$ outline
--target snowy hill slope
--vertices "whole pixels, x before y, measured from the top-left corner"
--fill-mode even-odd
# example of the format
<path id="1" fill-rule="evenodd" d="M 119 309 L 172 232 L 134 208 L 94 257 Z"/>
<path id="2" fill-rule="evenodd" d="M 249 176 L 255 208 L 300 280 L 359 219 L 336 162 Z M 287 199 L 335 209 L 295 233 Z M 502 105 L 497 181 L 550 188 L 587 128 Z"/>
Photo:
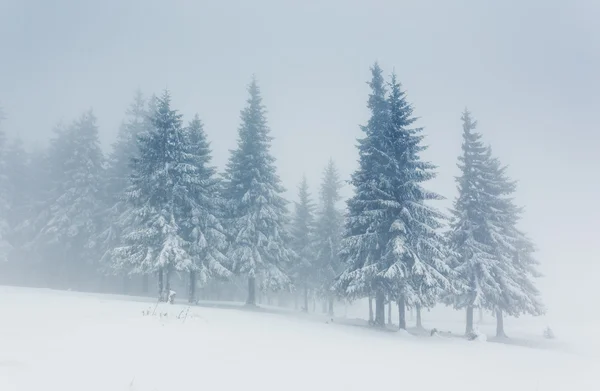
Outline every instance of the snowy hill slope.
<path id="1" fill-rule="evenodd" d="M 185 320 L 176 318 L 188 309 L 183 305 L 160 305 L 155 316 L 143 316 L 142 312 L 153 307 L 153 303 L 140 300 L 121 300 L 117 297 L 45 290 L 0 287 L 0 391 L 122 391 L 221 390 L 364 390 L 374 388 L 404 388 L 426 390 L 567 390 L 600 389 L 600 381 L 594 372 L 600 367 L 599 356 L 574 354 L 552 349 L 535 349 L 501 344 L 470 342 L 455 338 L 421 338 L 395 333 L 378 333 L 365 328 L 351 327 L 271 313 L 200 307 L 191 307 Z"/>

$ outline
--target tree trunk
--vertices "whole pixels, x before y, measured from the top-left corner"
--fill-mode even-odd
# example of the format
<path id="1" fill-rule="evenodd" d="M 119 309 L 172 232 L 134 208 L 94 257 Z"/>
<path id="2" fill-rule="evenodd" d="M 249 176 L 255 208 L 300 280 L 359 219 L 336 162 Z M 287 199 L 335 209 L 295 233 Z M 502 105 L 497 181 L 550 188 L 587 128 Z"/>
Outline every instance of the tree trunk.
<path id="1" fill-rule="evenodd" d="M 334 316 L 334 299 L 332 295 L 329 295 L 328 300 L 328 315 L 330 316 Z"/>
<path id="2" fill-rule="evenodd" d="M 149 277 L 147 274 L 143 274 L 142 279 L 142 292 L 145 294 L 147 294 L 149 290 Z"/>
<path id="3" fill-rule="evenodd" d="M 499 338 L 506 338 L 506 333 L 505 335 L 504 329 L 503 314 L 501 310 L 497 310 L 496 313 L 497 326 L 496 335 Z"/>
<path id="4" fill-rule="evenodd" d="M 467 307 L 466 316 L 466 333 L 467 335 L 473 332 L 473 314 L 474 310 L 473 307 L 469 307 L 471 306 Z"/>
<path id="5" fill-rule="evenodd" d="M 129 292 L 129 278 L 126 274 L 124 277 L 123 275 L 122 286 L 122 290 L 123 294 L 127 295 Z"/>
<path id="6" fill-rule="evenodd" d="M 416 310 L 416 327 L 420 329 L 423 329 L 421 314 L 421 306 L 420 304 L 416 304 L 415 308 Z"/>
<path id="7" fill-rule="evenodd" d="M 298 295 L 296 291 L 294 294 L 294 308 L 297 312 L 298 309 L 299 303 Z"/>
<path id="8" fill-rule="evenodd" d="M 196 299 L 196 272 L 192 270 L 189 274 L 189 291 L 188 302 L 190 303 L 194 303 Z"/>
<path id="9" fill-rule="evenodd" d="M 255 277 L 249 277 L 248 280 L 248 297 L 246 303 L 246 305 L 252 306 L 256 306 L 256 282 Z"/>
<path id="10" fill-rule="evenodd" d="M 399 323 L 399 329 L 404 330 L 406 330 L 406 310 L 405 301 L 403 295 L 400 295 L 399 299 L 398 300 Z"/>
<path id="11" fill-rule="evenodd" d="M 303 311 L 307 313 L 308 313 L 309 297 L 308 287 L 307 284 L 304 284 L 304 304 Z"/>
<path id="12" fill-rule="evenodd" d="M 369 308 L 369 323 L 371 323 L 372 324 L 374 320 L 373 317 L 372 297 L 373 296 L 369 296 L 368 300 Z"/>
<path id="13" fill-rule="evenodd" d="M 387 319 L 388 325 L 390 325 L 392 324 L 392 301 L 391 298 L 388 302 L 388 321 Z"/>
<path id="14" fill-rule="evenodd" d="M 375 305 L 375 324 L 379 327 L 385 327 L 385 294 L 382 292 L 378 291 L 376 294 Z"/>
<path id="15" fill-rule="evenodd" d="M 158 289 L 159 301 L 164 301 L 164 294 L 163 275 L 163 270 L 161 267 L 158 271 Z"/>
<path id="16" fill-rule="evenodd" d="M 322 302 L 322 311 L 324 314 L 327 313 L 328 309 L 327 304 L 327 302 L 325 298 Z"/>
<path id="17" fill-rule="evenodd" d="M 165 271 L 164 275 L 165 279 L 165 301 L 168 301 L 171 289 L 170 276 L 170 271 L 168 267 Z"/>

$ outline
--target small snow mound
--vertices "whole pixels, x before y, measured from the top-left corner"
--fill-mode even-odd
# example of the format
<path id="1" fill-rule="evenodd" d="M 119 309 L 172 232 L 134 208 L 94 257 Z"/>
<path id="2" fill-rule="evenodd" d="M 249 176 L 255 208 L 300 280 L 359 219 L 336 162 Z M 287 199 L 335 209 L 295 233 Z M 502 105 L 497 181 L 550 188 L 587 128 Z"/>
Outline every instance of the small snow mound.
<path id="1" fill-rule="evenodd" d="M 483 333 L 481 333 L 475 326 L 471 332 L 467 333 L 466 338 L 470 341 L 486 342 L 487 340 L 487 336 Z"/>
<path id="2" fill-rule="evenodd" d="M 544 330 L 543 334 L 544 338 L 549 339 L 555 339 L 555 335 L 552 329 L 548 326 L 544 329 Z"/>
<path id="3" fill-rule="evenodd" d="M 413 338 L 415 337 L 406 330 L 404 329 L 399 329 L 397 334 L 403 338 Z"/>

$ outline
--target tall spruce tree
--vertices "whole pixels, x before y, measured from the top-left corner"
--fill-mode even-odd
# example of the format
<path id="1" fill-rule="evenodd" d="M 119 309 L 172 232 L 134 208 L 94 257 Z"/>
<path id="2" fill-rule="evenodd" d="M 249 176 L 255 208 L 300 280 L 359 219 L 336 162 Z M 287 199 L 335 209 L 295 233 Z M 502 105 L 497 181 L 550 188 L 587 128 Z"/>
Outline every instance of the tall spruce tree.
<path id="1" fill-rule="evenodd" d="M 139 135 L 138 140 L 139 156 L 133 159 L 130 185 L 126 193 L 127 208 L 122 214 L 120 224 L 128 227 L 123 245 L 116 248 L 112 254 L 116 268 L 144 274 L 151 273 L 158 273 L 158 293 L 160 299 L 166 300 L 170 289 L 170 274 L 176 271 L 189 271 L 193 265 L 188 246 L 179 218 L 187 206 L 191 184 L 187 166 L 184 161 L 186 157 L 186 135 L 182 125 L 181 114 L 171 108 L 171 96 L 166 90 L 157 101 L 156 108 L 151 114 L 152 129 Z"/>
<path id="2" fill-rule="evenodd" d="M 315 276 L 315 249 L 314 245 L 315 233 L 314 211 L 315 207 L 312 201 L 309 191 L 306 176 L 304 176 L 298 188 L 298 200 L 295 204 L 295 212 L 293 217 L 291 229 L 292 247 L 296 254 L 291 270 L 291 276 L 296 287 L 301 287 L 303 291 L 303 311 L 308 311 L 309 290 L 313 288 Z"/>
<path id="3" fill-rule="evenodd" d="M 337 276 L 341 271 L 341 262 L 339 257 L 341 236 L 343 225 L 343 216 L 336 204 L 341 200 L 340 192 L 342 185 L 337 168 L 333 160 L 330 160 L 324 171 L 320 192 L 320 203 L 317 214 L 316 229 L 315 236 L 316 274 L 315 278 L 318 290 L 320 294 L 328 299 L 328 311 L 329 315 L 333 315 L 334 310 L 333 305 L 333 294 L 332 289 L 334 281 Z"/>
<path id="4" fill-rule="evenodd" d="M 225 229 L 222 223 L 223 215 L 223 203 L 220 192 L 221 188 L 220 181 L 216 174 L 216 170 L 211 164 L 211 149 L 200 118 L 196 115 L 185 130 L 185 143 L 183 159 L 181 164 L 184 175 L 184 186 L 180 186 L 181 197 L 184 198 L 179 218 L 184 237 L 189 244 L 189 253 L 193 261 L 190 268 L 189 302 L 194 302 L 196 294 L 196 281 L 200 282 L 201 286 L 205 286 L 210 279 L 226 279 L 231 276 L 230 263 L 225 254 L 227 247 L 227 238 Z"/>
<path id="5" fill-rule="evenodd" d="M 451 297 L 455 308 L 466 308 L 467 317 L 466 332 L 470 334 L 473 330 L 473 316 L 474 308 L 483 308 L 496 312 L 497 322 L 497 336 L 504 336 L 503 321 L 503 312 L 516 316 L 522 313 L 541 314 L 544 310 L 539 298 L 539 293 L 530 279 L 539 275 L 536 269 L 537 263 L 532 256 L 533 244 L 517 227 L 521 210 L 515 206 L 512 197 L 517 184 L 509 180 L 506 174 L 506 168 L 501 165 L 498 159 L 492 157 L 491 149 L 484 145 L 469 112 L 465 110 L 462 117 L 463 123 L 463 137 L 462 154 L 459 158 L 459 167 L 462 173 L 457 179 L 459 195 L 454 204 L 449 241 L 454 254 L 453 259 L 453 266 L 458 275 L 457 283 L 461 286 L 459 292 Z"/>
<path id="6" fill-rule="evenodd" d="M 103 155 L 100 147 L 96 118 L 91 110 L 84 114 L 69 127 L 60 131 L 53 143 L 51 155 L 51 165 L 52 189 L 46 211 L 42 212 L 43 225 L 36 239 L 39 248 L 48 250 L 47 257 L 54 260 L 54 267 L 61 284 L 67 287 L 82 283 L 84 275 L 89 275 L 93 266 L 95 246 L 94 240 L 98 233 L 100 225 L 99 211 L 103 162 Z"/>
<path id="7" fill-rule="evenodd" d="M 380 171 L 377 151 L 381 149 L 378 144 L 382 139 L 382 135 L 388 125 L 389 115 L 383 72 L 377 63 L 371 68 L 372 78 L 369 84 L 371 91 L 368 101 L 368 105 L 371 115 L 367 125 L 360 128 L 364 133 L 364 137 L 358 141 L 359 159 L 359 167 L 352 175 L 350 183 L 354 186 L 355 193 L 348 201 L 348 214 L 340 254 L 347 268 L 338 278 L 336 287 L 351 300 L 362 297 L 371 296 L 374 292 L 376 296 L 376 323 L 382 327 L 385 325 L 384 314 L 385 293 L 388 289 L 381 277 L 381 267 L 382 251 L 387 241 L 387 234 L 383 234 L 379 223 L 381 219 L 380 213 L 373 208 L 378 196 L 378 191 L 377 187 Z"/>
<path id="8" fill-rule="evenodd" d="M 21 258 L 21 254 L 16 255 L 22 248 L 26 240 L 24 233 L 19 228 L 23 220 L 27 219 L 30 206 L 33 199 L 33 192 L 35 188 L 32 185 L 32 179 L 30 173 L 29 158 L 28 154 L 24 148 L 22 140 L 16 139 L 11 142 L 6 150 L 7 198 L 10 209 L 6 215 L 10 231 L 8 238 L 13 250 L 11 253 Z"/>
<path id="9" fill-rule="evenodd" d="M 4 114 L 1 106 L 0 109 L 0 262 L 8 260 L 8 255 L 12 247 L 9 241 L 8 237 L 10 234 L 10 225 L 8 219 L 10 208 L 8 191 L 9 187 L 8 166 L 7 156 L 6 137 L 2 127 L 2 123 L 4 119 Z"/>
<path id="10" fill-rule="evenodd" d="M 399 307 L 400 327 L 405 328 L 405 304 L 419 308 L 433 306 L 442 292 L 451 289 L 449 278 L 451 271 L 447 262 L 447 248 L 443 237 L 440 232 L 446 217 L 430 205 L 430 201 L 441 200 L 441 196 L 424 188 L 422 184 L 436 177 L 435 165 L 422 160 L 419 154 L 427 149 L 423 142 L 422 128 L 414 126 L 415 119 L 411 105 L 406 100 L 406 96 L 396 78 L 394 73 L 391 78 L 388 102 L 390 117 L 385 138 L 389 144 L 381 143 L 387 147 L 382 154 L 384 162 L 384 179 L 380 186 L 381 191 L 380 206 L 386 210 L 390 236 L 384 255 L 389 262 L 385 277 L 393 281 L 396 300 Z"/>
<path id="11" fill-rule="evenodd" d="M 112 149 L 108 157 L 105 179 L 105 190 L 103 195 L 105 212 L 103 218 L 103 229 L 98 239 L 102 254 L 101 263 L 105 268 L 105 272 L 115 272 L 119 274 L 126 274 L 131 270 L 116 270 L 111 259 L 112 250 L 120 245 L 122 236 L 126 227 L 121 226 L 119 218 L 124 212 L 126 208 L 125 192 L 129 185 L 129 181 L 132 171 L 131 161 L 138 155 L 138 137 L 144 132 L 150 130 L 149 116 L 142 93 L 138 90 L 135 94 L 133 101 L 126 112 L 126 119 L 120 126 L 116 141 L 112 144 Z"/>
<path id="12" fill-rule="evenodd" d="M 435 176 L 435 166 L 420 159 L 420 153 L 427 148 L 422 143 L 422 128 L 411 127 L 416 120 L 412 115 L 412 109 L 393 74 L 391 81 L 389 97 L 385 98 L 382 87 L 381 69 L 374 67 L 370 105 L 374 114 L 371 119 L 379 119 L 373 126 L 369 123 L 366 137 L 360 144 L 361 167 L 352 179 L 357 192 L 350 202 L 349 230 L 344 240 L 347 248 L 343 252 L 352 262 L 348 271 L 340 278 L 352 292 L 353 286 L 369 281 L 376 297 L 375 322 L 380 327 L 385 326 L 385 297 L 395 297 L 398 302 L 400 328 L 406 328 L 405 305 L 422 305 L 431 301 L 431 297 L 443 289 L 449 289 L 450 285 L 446 276 L 450 271 L 446 262 L 446 251 L 443 238 L 437 231 L 442 227 L 443 215 L 427 203 L 442 197 L 423 188 L 422 184 Z M 367 260 L 360 268 L 355 267 L 360 256 Z"/>
<path id="13" fill-rule="evenodd" d="M 248 278 L 248 292 L 247 305 L 256 305 L 256 281 L 259 280 L 263 289 L 279 290 L 289 285 L 290 280 L 285 271 L 290 263 L 292 253 L 288 245 L 288 237 L 286 231 L 286 201 L 282 196 L 284 189 L 276 172 L 275 160 L 270 151 L 271 140 L 259 88 L 254 79 L 248 89 L 250 95 L 246 107 L 241 113 L 241 122 L 237 149 L 233 150 L 225 172 L 225 196 L 227 200 L 227 211 L 231 241 L 228 253 L 235 272 Z"/>

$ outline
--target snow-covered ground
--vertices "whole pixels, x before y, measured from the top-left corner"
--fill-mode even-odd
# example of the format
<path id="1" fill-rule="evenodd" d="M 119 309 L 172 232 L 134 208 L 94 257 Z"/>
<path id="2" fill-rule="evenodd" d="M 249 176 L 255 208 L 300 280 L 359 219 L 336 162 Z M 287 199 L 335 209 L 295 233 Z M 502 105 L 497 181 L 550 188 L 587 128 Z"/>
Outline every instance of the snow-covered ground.
<path id="1" fill-rule="evenodd" d="M 543 321 L 521 322 L 507 318 L 507 332 L 517 344 L 469 342 L 460 338 L 438 337 L 417 337 L 395 332 L 379 332 L 362 327 L 351 327 L 340 323 L 361 324 L 344 318 L 325 323 L 324 317 L 216 308 L 190 307 L 185 321 L 177 317 L 189 309 L 184 305 L 160 305 L 153 316 L 142 316 L 143 311 L 153 310 L 154 304 L 144 299 L 22 288 L 0 287 L 0 391 L 131 391 L 228 390 L 365 390 L 372 389 L 449 390 L 528 390 L 599 390 L 600 382 L 596 375 L 600 368 L 599 337 L 591 332 L 553 327 L 558 338 L 552 342 L 541 338 Z M 461 314 L 454 314 L 455 320 L 435 311 L 424 315 L 425 326 L 462 331 Z M 364 316 L 364 308 L 353 306 L 347 310 L 348 318 Z M 492 318 L 489 324 L 481 328 L 493 332 Z M 158 316 L 167 311 L 168 317 Z"/>

